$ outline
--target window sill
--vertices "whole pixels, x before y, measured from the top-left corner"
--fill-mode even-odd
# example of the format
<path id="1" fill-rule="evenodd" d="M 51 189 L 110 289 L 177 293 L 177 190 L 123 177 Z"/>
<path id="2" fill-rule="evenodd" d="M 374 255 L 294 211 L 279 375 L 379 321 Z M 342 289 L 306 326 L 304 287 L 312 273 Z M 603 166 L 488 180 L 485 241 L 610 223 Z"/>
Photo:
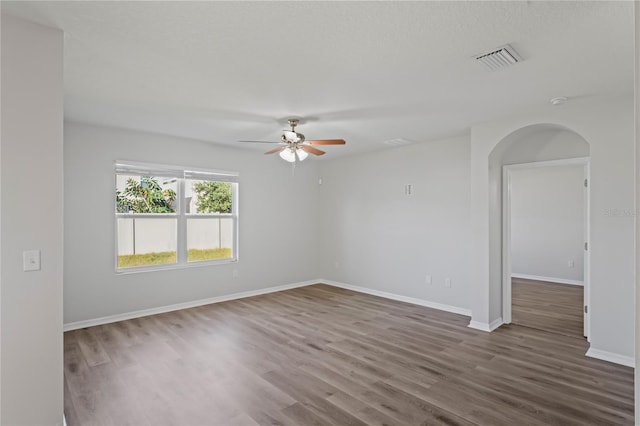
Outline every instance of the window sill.
<path id="1" fill-rule="evenodd" d="M 155 272 L 172 270 L 189 269 L 199 268 L 237 263 L 239 259 L 235 258 L 236 259 L 230 259 L 210 261 L 201 261 L 181 264 L 159 265 L 125 268 L 116 268 L 115 273 L 118 275 L 124 275 L 151 272 Z"/>

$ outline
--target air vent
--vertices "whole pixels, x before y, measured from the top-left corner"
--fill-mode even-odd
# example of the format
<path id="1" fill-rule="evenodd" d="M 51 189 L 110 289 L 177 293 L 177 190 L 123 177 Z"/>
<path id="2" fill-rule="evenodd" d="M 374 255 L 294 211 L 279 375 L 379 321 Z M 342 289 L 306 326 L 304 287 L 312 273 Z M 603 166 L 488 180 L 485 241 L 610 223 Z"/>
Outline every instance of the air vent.
<path id="1" fill-rule="evenodd" d="M 390 146 L 402 146 L 411 144 L 414 142 L 409 140 L 401 138 L 395 138 L 397 139 L 392 139 L 384 141 L 383 143 Z"/>
<path id="2" fill-rule="evenodd" d="M 505 45 L 493 51 L 475 57 L 476 60 L 482 63 L 491 70 L 494 71 L 507 67 L 522 61 L 521 57 L 518 54 L 510 45 Z"/>

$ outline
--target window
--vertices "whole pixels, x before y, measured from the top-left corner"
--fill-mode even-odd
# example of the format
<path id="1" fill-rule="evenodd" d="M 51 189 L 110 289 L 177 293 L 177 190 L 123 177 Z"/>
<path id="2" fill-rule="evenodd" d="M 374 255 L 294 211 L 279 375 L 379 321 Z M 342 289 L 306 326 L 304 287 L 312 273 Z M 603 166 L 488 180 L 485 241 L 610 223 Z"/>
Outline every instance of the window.
<path id="1" fill-rule="evenodd" d="M 210 264 L 237 260 L 237 218 L 238 174 L 227 172 L 195 171 L 167 166 L 157 166 L 135 163 L 116 163 L 115 215 L 116 219 L 116 270 L 122 271 L 155 269 L 180 265 Z"/>

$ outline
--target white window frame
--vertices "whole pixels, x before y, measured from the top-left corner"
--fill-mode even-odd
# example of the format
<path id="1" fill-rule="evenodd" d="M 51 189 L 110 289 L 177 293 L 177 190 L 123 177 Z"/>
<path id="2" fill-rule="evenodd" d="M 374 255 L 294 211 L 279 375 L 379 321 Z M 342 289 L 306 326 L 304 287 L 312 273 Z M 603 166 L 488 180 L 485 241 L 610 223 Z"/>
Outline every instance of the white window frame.
<path id="1" fill-rule="evenodd" d="M 232 263 L 238 261 L 238 227 L 239 174 L 235 172 L 199 169 L 126 161 L 117 161 L 115 165 L 113 194 L 115 194 L 115 182 L 118 175 L 126 175 L 172 177 L 177 179 L 176 200 L 176 213 L 118 213 L 114 204 L 115 216 L 115 239 L 115 268 L 117 274 L 197 267 Z M 177 220 L 176 233 L 176 263 L 160 265 L 118 268 L 118 219 L 145 219 L 143 218 L 164 219 L 173 219 Z M 211 218 L 232 219 L 232 258 L 187 262 L 187 220 L 192 219 L 212 219 Z M 197 180 L 221 182 L 227 182 L 232 184 L 232 213 L 215 214 L 209 213 L 186 213 L 187 208 L 184 197 L 186 180 Z"/>

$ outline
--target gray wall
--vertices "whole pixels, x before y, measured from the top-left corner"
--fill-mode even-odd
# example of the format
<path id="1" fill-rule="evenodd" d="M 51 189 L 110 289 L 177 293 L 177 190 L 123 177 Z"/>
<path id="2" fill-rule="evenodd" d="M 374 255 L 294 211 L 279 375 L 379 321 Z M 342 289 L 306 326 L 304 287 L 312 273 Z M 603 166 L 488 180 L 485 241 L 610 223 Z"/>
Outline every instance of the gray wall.
<path id="1" fill-rule="evenodd" d="M 530 112 L 475 126 L 471 130 L 471 210 L 472 226 L 471 236 L 473 257 L 470 267 L 475 280 L 473 320 L 487 325 L 501 318 L 501 278 L 499 274 L 492 275 L 490 265 L 500 271 L 501 246 L 488 244 L 495 233 L 490 231 L 493 218 L 497 218 L 502 207 L 492 195 L 497 191 L 499 180 L 490 178 L 489 165 L 493 150 L 522 129 L 549 123 L 570 129 L 585 139 L 590 145 L 591 195 L 590 217 L 591 291 L 591 345 L 588 353 L 592 355 L 633 364 L 634 348 L 634 261 L 634 219 L 632 214 L 616 216 L 606 215 L 613 209 L 634 212 L 634 104 L 632 95 L 615 97 L 596 97 L 573 101 L 560 108 L 541 107 Z"/>
<path id="2" fill-rule="evenodd" d="M 62 423 L 63 391 L 62 368 L 62 319 L 63 161 L 63 34 L 59 31 L 23 21 L 3 14 L 1 24 L 1 87 L 0 203 L 3 208 L 0 223 L 1 254 L 0 259 L 0 322 L 1 326 L 0 353 L 1 388 L 0 423 L 4 425 L 53 425 Z M 23 272 L 22 251 L 41 249 L 41 271 Z"/>
<path id="3" fill-rule="evenodd" d="M 500 216 L 488 214 L 500 205 L 489 207 L 490 194 L 500 194 L 500 180 L 490 181 L 489 170 L 500 170 L 503 159 L 518 154 L 508 150 L 493 163 L 489 161 L 495 145 L 511 133 L 534 122 L 550 123 L 545 113 L 473 127 L 471 137 L 464 136 L 320 162 L 311 160 L 298 167 L 293 178 L 290 167 L 277 157 L 265 158 L 259 152 L 217 147 L 200 142 L 143 133 L 68 123 L 65 139 L 65 322 L 73 322 L 296 282 L 321 278 L 473 311 L 473 316 L 482 315 L 500 315 L 501 281 L 493 287 L 474 269 L 480 261 L 488 272 L 490 261 L 489 226 L 494 220 L 500 242 Z M 120 159 L 240 171 L 240 263 L 155 273 L 117 275 L 113 272 L 114 257 L 113 199 L 113 161 Z M 549 159 L 555 156 L 582 156 L 589 153 L 589 145 L 566 136 L 559 139 L 557 131 L 564 123 L 584 135 L 591 145 L 592 177 L 592 348 L 627 359 L 633 355 L 633 259 L 633 218 L 604 216 L 607 208 L 630 209 L 633 205 L 633 108 L 627 97 L 615 99 L 597 99 L 562 109 L 564 116 L 556 116 L 556 133 L 543 141 L 555 141 L 528 161 Z M 478 246 L 478 224 L 485 226 L 487 239 Z M 80 249 L 87 240 L 96 242 L 95 252 Z M 486 212 L 476 211 L 478 200 L 485 197 Z M 484 188 L 478 188 L 479 170 L 484 172 Z M 413 195 L 404 196 L 405 184 L 413 185 Z M 615 257 L 605 247 L 618 247 Z M 444 286 L 445 278 L 451 278 L 451 288 Z M 425 275 L 432 276 L 432 284 L 425 283 Z M 95 221 L 108 225 L 96 229 Z M 92 215 L 87 214 L 86 205 L 92 206 Z M 239 277 L 233 278 L 233 269 L 239 270 Z M 499 243 L 496 258 L 499 271 Z"/>
<path id="4" fill-rule="evenodd" d="M 584 279 L 584 253 L 583 244 L 585 240 L 584 231 L 584 172 L 582 164 L 571 166 L 557 166 L 521 169 L 513 170 L 511 174 L 511 253 L 513 274 L 524 275 L 545 278 L 551 281 L 565 280 L 582 283 Z M 571 260 L 573 266 L 568 265 Z"/>
<path id="5" fill-rule="evenodd" d="M 322 164 L 321 170 L 324 182 L 321 189 L 322 227 L 323 278 L 465 309 L 470 308 L 469 291 L 473 281 L 468 273 L 469 173 L 469 137 L 454 138 L 338 159 Z M 406 197 L 404 190 L 406 184 L 411 184 L 413 194 Z M 451 288 L 444 286 L 445 278 L 451 278 Z M 432 285 L 424 282 L 427 275 L 432 276 Z"/>
<path id="6" fill-rule="evenodd" d="M 294 177 L 290 165 L 276 156 L 265 157 L 261 151 L 226 148 L 192 140 L 124 130 L 66 123 L 64 152 L 65 214 L 65 234 L 64 315 L 65 323 L 75 322 L 280 285 L 304 281 L 318 276 L 318 248 L 316 242 L 319 223 L 318 206 L 317 162 L 309 161 L 296 168 Z M 115 274 L 114 162 L 118 160 L 126 160 L 239 172 L 239 259 L 236 263 L 152 272 Z"/>

